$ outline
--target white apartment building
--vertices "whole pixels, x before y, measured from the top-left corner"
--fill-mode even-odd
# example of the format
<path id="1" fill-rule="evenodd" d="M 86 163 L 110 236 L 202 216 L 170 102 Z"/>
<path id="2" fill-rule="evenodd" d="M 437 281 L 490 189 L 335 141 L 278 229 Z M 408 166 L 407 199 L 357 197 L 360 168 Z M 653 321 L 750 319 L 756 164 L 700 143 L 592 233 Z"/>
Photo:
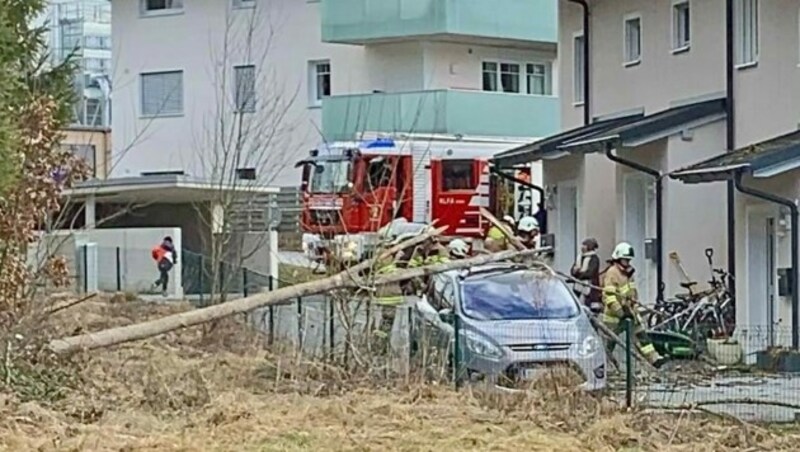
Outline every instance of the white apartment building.
<path id="1" fill-rule="evenodd" d="M 48 43 L 54 64 L 59 64 L 69 57 L 73 58 L 80 69 L 75 81 L 76 91 L 76 100 L 74 108 L 74 122 L 76 126 L 93 127 L 109 127 L 111 110 L 111 75 L 112 71 L 111 40 L 111 6 L 108 0 L 51 0 L 45 15 L 42 19 L 48 26 Z"/>
<path id="2" fill-rule="evenodd" d="M 667 296 L 681 291 L 682 274 L 667 256 L 676 251 L 690 275 L 702 285 L 710 277 L 703 249 L 714 248 L 717 266 L 736 269 L 737 333 L 747 334 L 748 326 L 761 326 L 765 343 L 785 342 L 789 337 L 778 333 L 778 325 L 797 325 L 791 314 L 795 301 L 785 275 L 797 275 L 797 268 L 790 269 L 798 231 L 790 229 L 791 205 L 800 197 L 794 136 L 800 117 L 800 41 L 798 34 L 799 3 L 794 0 L 589 0 L 589 61 L 585 57 L 584 10 L 577 1 L 559 0 L 560 85 L 563 133 L 501 155 L 496 163 L 507 166 L 530 160 L 542 160 L 552 227 L 556 234 L 557 262 L 566 266 L 575 255 L 576 237 L 596 236 L 606 257 L 617 241 L 628 241 L 635 246 L 641 299 L 654 300 L 659 294 L 659 279 Z M 586 105 L 584 64 L 589 66 L 589 125 L 583 126 Z M 728 185 L 730 181 L 732 216 L 728 215 Z M 784 206 L 767 199 L 770 195 L 786 202 Z M 736 256 L 728 262 L 729 250 Z"/>
<path id="3" fill-rule="evenodd" d="M 246 156 L 231 164 L 245 177 L 280 186 L 298 186 L 300 175 L 292 166 L 323 140 L 353 139 L 364 133 L 404 133 L 427 139 L 478 138 L 510 142 L 508 147 L 556 132 L 559 127 L 558 85 L 556 0 L 495 0 L 491 2 L 430 0 L 113 0 L 114 92 L 112 177 L 176 170 L 199 178 L 214 175 L 218 154 L 242 137 Z"/>

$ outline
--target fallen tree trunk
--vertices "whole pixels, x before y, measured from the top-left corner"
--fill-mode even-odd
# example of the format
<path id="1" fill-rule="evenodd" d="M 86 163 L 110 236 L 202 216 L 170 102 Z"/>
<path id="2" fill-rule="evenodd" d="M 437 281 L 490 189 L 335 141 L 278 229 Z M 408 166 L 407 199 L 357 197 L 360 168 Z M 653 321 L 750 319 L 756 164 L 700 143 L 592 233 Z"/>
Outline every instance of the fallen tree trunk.
<path id="1" fill-rule="evenodd" d="M 346 288 L 370 287 L 388 284 L 419 277 L 496 262 L 518 257 L 531 256 L 535 254 L 535 250 L 509 251 L 440 264 L 399 271 L 379 276 L 370 281 L 356 277 L 356 271 L 345 271 L 329 278 L 299 284 L 204 308 L 181 313 L 146 322 L 50 341 L 49 346 L 54 353 L 63 354 L 83 350 L 95 349 L 147 338 L 175 330 L 205 323 L 266 306 L 284 304 L 290 299 Z"/>

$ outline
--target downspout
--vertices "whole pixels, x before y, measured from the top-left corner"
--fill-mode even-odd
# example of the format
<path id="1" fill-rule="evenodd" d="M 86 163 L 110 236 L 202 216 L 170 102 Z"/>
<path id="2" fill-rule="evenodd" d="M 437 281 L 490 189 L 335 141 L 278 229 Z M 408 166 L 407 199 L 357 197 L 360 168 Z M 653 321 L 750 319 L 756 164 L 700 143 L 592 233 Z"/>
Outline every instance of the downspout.
<path id="1" fill-rule="evenodd" d="M 581 5 L 583 10 L 583 28 L 584 46 L 583 50 L 584 58 L 583 76 L 584 80 L 584 107 L 583 111 L 584 115 L 584 125 L 589 125 L 592 121 L 591 107 L 590 58 L 590 10 L 588 0 L 569 0 L 568 1 Z"/>
<path id="2" fill-rule="evenodd" d="M 791 291 L 791 304 L 792 320 L 791 324 L 792 334 L 792 349 L 797 350 L 800 345 L 800 331 L 798 323 L 798 316 L 800 313 L 800 295 L 798 292 L 798 269 L 800 269 L 800 238 L 798 228 L 798 207 L 793 200 L 786 199 L 772 194 L 744 186 L 742 182 L 742 173 L 737 171 L 732 182 L 737 190 L 741 193 L 784 206 L 790 209 L 791 215 L 791 264 L 792 268 Z"/>
<path id="3" fill-rule="evenodd" d="M 735 135 L 736 131 L 735 116 L 735 87 L 734 82 L 735 68 L 733 27 L 734 29 L 734 9 L 733 0 L 726 0 L 726 114 L 727 118 L 726 125 L 726 147 L 729 152 L 735 151 Z M 726 207 L 727 211 L 727 243 L 728 273 L 735 277 L 736 270 L 736 221 L 734 181 L 728 180 L 727 185 Z M 732 283 L 729 290 L 735 300 L 736 284 Z M 734 277 L 730 280 L 735 281 Z"/>
<path id="4" fill-rule="evenodd" d="M 614 162 L 651 176 L 655 179 L 656 227 L 656 261 L 657 283 L 657 302 L 663 302 L 665 286 L 664 279 L 663 254 L 663 196 L 663 190 L 662 175 L 660 171 L 651 168 L 633 161 L 628 160 L 618 156 L 613 153 L 613 148 L 609 145 L 606 149 L 605 153 L 608 159 Z"/>

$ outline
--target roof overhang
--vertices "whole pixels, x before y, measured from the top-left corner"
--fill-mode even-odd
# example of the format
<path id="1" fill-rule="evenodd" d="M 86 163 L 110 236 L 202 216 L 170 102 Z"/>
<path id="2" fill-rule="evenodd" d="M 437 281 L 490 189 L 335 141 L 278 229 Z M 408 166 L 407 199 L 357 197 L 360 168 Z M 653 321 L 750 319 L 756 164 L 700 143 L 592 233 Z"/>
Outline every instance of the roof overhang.
<path id="1" fill-rule="evenodd" d="M 74 202 L 82 202 L 91 198 L 100 203 L 157 203 L 172 204 L 202 202 L 209 202 L 220 198 L 220 193 L 240 193 L 244 195 L 258 195 L 279 193 L 279 188 L 259 185 L 256 181 L 242 180 L 235 183 L 222 183 L 200 180 L 178 175 L 156 175 L 150 176 L 115 178 L 102 180 L 96 179 L 83 182 L 70 189 L 64 190 L 62 196 Z"/>
<path id="2" fill-rule="evenodd" d="M 770 178 L 800 168 L 800 132 L 794 132 L 789 134 L 768 140 L 727 153 L 723 153 L 671 173 L 670 177 L 688 184 L 713 182 L 731 180 L 735 173 L 746 173 L 755 178 Z"/>
<path id="3" fill-rule="evenodd" d="M 589 125 L 573 129 L 530 143 L 500 153 L 491 158 L 494 164 L 502 168 L 509 168 L 518 165 L 541 160 L 550 160 L 563 157 L 569 154 L 560 149 L 561 145 L 570 141 L 579 140 L 634 121 L 643 117 L 642 113 L 637 113 L 596 121 Z"/>
<path id="4" fill-rule="evenodd" d="M 603 152 L 611 148 L 634 148 L 696 128 L 725 119 L 726 115 L 725 99 L 714 99 L 712 100 L 674 107 L 642 117 L 632 122 L 595 134 L 563 143 L 559 148 L 570 153 L 584 153 Z"/>

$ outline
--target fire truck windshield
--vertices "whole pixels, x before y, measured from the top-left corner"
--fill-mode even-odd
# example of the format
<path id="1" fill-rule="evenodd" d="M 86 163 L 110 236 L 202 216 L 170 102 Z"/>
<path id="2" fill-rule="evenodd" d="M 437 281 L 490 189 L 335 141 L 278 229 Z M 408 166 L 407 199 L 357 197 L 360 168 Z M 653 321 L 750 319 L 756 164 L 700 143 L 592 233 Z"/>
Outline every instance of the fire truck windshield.
<path id="1" fill-rule="evenodd" d="M 309 189 L 311 193 L 341 193 L 348 189 L 350 169 L 351 164 L 349 160 L 320 160 L 315 162 L 312 167 L 310 185 Z"/>

